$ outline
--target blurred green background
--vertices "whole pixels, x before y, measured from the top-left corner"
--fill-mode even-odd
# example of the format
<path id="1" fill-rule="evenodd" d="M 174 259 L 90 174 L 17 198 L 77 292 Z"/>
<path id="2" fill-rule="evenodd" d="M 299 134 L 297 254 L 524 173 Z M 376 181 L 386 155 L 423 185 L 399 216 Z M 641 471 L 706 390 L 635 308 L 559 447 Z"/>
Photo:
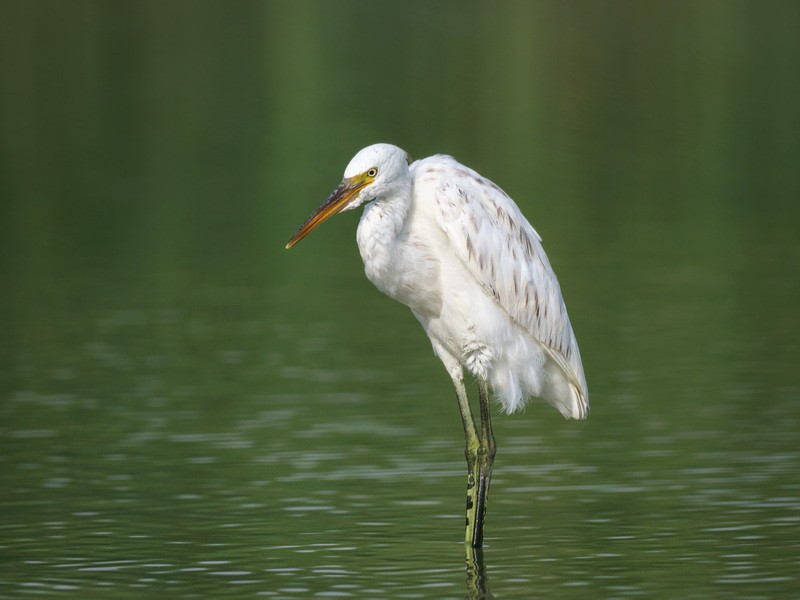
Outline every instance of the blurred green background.
<path id="1" fill-rule="evenodd" d="M 449 381 L 409 311 L 378 294 L 362 275 L 352 213 L 333 219 L 288 254 L 283 248 L 290 235 L 329 193 L 356 150 L 380 140 L 400 145 L 414 157 L 448 153 L 504 187 L 536 227 L 558 275 L 583 354 L 593 411 L 587 423 L 568 423 L 538 404 L 522 415 L 495 419 L 499 447 L 487 533 L 486 574 L 497 597 L 561 596 L 752 597 L 798 594 L 800 427 L 800 177 L 800 4 L 793 2 L 405 2 L 371 1 L 186 2 L 44 1 L 0 1 L 0 595 L 33 591 L 81 595 L 100 588 L 107 597 L 148 593 L 213 596 L 245 590 L 274 596 L 453 597 L 464 596 L 462 435 Z"/>

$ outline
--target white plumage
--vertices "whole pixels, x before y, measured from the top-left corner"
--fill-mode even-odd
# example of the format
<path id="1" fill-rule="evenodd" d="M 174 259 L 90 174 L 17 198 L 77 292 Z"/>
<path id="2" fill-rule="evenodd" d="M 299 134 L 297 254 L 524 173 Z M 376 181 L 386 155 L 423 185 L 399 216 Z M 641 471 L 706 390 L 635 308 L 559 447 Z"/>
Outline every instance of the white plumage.
<path id="1" fill-rule="evenodd" d="M 407 165 L 404 151 L 384 143 L 362 149 L 347 167 L 345 175 L 356 175 L 377 165 L 378 176 L 396 180 L 395 194 L 383 197 L 366 189 L 360 194 L 374 200 L 367 205 L 359 223 L 357 239 L 367 276 L 379 290 L 410 307 L 430 338 L 435 351 L 452 375 L 463 366 L 473 375 L 487 380 L 506 412 L 521 409 L 530 396 L 542 397 L 567 417 L 584 419 L 588 410 L 588 395 L 579 351 L 558 283 L 538 235 L 513 201 L 498 186 L 448 156 L 436 155 Z"/>
<path id="2" fill-rule="evenodd" d="M 510 197 L 495 184 L 448 156 L 436 155 L 412 163 L 404 151 L 390 144 L 375 144 L 360 151 L 347 166 L 342 183 L 286 244 L 288 249 L 332 214 L 366 205 L 358 227 L 357 240 L 367 276 L 379 290 L 409 307 L 427 332 L 436 353 L 453 379 L 464 421 L 469 469 L 485 480 L 485 490 L 477 496 L 484 504 L 491 472 L 491 459 L 478 470 L 475 457 L 470 463 L 470 444 L 495 452 L 484 392 L 481 388 L 483 439 L 478 440 L 463 384 L 464 368 L 483 385 L 488 384 L 506 412 L 518 411 L 531 396 L 543 398 L 568 418 L 583 419 L 588 413 L 588 392 L 578 347 L 557 280 L 537 234 Z M 479 547 L 482 539 L 482 514 L 477 517 L 479 533 L 470 533 L 469 499 L 467 540 Z"/>

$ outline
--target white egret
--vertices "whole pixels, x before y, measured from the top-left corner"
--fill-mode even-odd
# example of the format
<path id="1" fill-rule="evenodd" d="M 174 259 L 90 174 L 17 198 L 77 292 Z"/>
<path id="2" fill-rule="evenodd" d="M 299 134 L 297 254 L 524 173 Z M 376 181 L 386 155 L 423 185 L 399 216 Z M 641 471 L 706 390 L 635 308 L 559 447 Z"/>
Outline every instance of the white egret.
<path id="1" fill-rule="evenodd" d="M 291 238 L 285 247 L 289 249 L 330 216 L 365 205 L 357 231 L 357 241 L 367 277 L 382 292 L 409 307 L 431 340 L 434 352 L 444 364 L 454 384 L 466 438 L 466 461 L 468 466 L 466 544 L 481 547 L 487 499 L 496 447 L 490 420 L 489 387 L 507 414 L 522 408 L 530 397 L 541 397 L 568 418 L 584 419 L 589 411 L 588 392 L 579 351 L 558 282 L 536 232 L 510 197 L 492 182 L 448 156 L 437 155 L 413 162 L 403 150 L 390 144 L 376 144 L 360 150 L 345 169 L 343 181 Z M 477 379 L 481 422 L 480 433 L 475 426 L 464 383 L 464 369 Z"/>

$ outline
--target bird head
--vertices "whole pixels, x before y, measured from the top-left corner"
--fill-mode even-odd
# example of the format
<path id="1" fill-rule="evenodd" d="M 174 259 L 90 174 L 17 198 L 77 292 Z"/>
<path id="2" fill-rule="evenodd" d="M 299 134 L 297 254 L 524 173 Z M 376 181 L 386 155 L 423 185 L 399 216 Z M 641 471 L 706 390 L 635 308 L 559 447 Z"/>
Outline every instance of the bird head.
<path id="1" fill-rule="evenodd" d="M 390 195 L 395 188 L 407 182 L 410 176 L 409 167 L 411 159 L 404 150 L 389 144 L 381 143 L 366 147 L 356 154 L 345 169 L 343 180 L 320 207 L 308 218 L 287 243 L 286 248 L 290 248 L 306 236 L 315 228 L 334 214 L 356 208 L 378 198 Z"/>

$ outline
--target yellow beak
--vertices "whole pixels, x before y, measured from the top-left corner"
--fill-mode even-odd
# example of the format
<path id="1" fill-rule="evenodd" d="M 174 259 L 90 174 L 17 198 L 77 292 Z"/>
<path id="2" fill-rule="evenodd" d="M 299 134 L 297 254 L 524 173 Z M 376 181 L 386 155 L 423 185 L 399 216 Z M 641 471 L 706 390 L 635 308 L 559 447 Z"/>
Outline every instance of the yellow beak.
<path id="1" fill-rule="evenodd" d="M 361 177 L 353 177 L 342 181 L 329 197 L 302 225 L 292 237 L 286 245 L 286 249 L 290 249 L 294 245 L 301 240 L 319 225 L 330 217 L 340 212 L 349 202 L 353 196 L 370 181 Z"/>

